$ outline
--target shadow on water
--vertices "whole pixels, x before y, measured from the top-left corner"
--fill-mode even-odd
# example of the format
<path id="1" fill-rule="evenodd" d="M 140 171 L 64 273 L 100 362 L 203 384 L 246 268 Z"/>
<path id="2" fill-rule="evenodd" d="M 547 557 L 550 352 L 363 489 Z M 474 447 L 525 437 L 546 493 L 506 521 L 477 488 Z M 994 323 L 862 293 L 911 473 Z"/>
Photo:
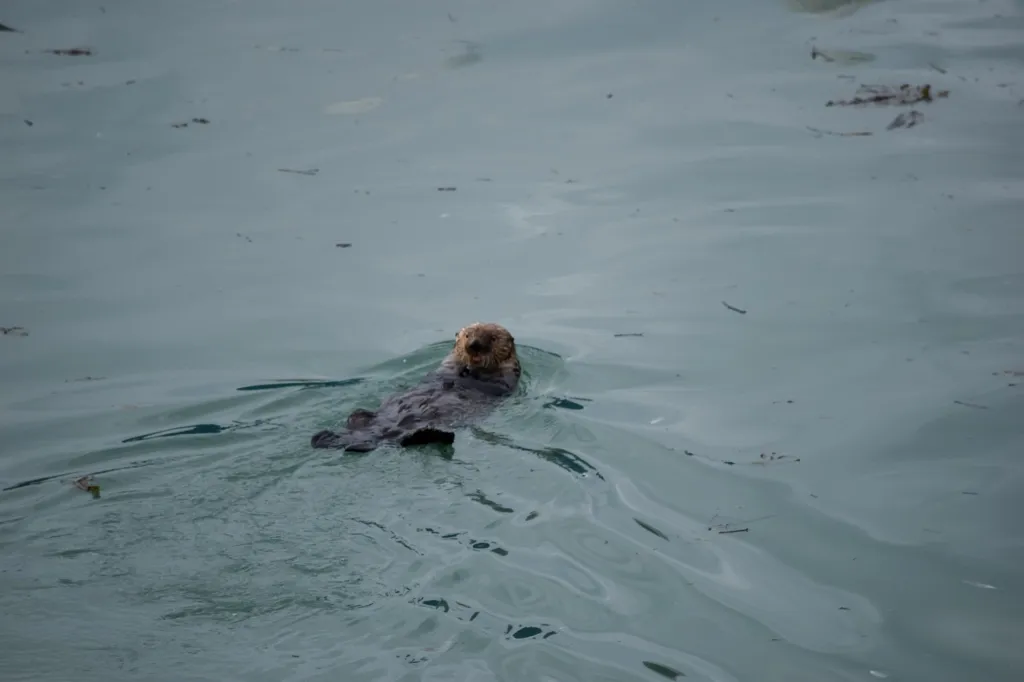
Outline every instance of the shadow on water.
<path id="1" fill-rule="evenodd" d="M 529 453 L 536 455 L 543 460 L 571 473 L 584 476 L 592 473 L 600 479 L 605 479 L 595 467 L 578 455 L 562 448 L 552 447 L 531 447 L 514 443 L 509 437 L 490 432 L 475 426 L 472 430 L 477 437 L 486 442 Z"/>
<path id="2" fill-rule="evenodd" d="M 300 379 L 288 380 L 281 380 L 267 383 L 250 385 L 237 388 L 236 391 L 261 391 L 288 388 L 300 388 L 304 389 L 317 388 L 329 388 L 342 387 L 360 384 L 365 381 L 362 377 L 342 380 L 304 380 Z"/>
<path id="3" fill-rule="evenodd" d="M 197 424 L 188 426 L 176 427 L 130 437 L 120 441 L 124 443 L 139 442 L 158 438 L 162 438 L 191 435 L 208 435 L 259 427 L 272 423 L 272 419 L 262 419 L 251 422 L 234 422 L 225 426 L 211 423 Z"/>

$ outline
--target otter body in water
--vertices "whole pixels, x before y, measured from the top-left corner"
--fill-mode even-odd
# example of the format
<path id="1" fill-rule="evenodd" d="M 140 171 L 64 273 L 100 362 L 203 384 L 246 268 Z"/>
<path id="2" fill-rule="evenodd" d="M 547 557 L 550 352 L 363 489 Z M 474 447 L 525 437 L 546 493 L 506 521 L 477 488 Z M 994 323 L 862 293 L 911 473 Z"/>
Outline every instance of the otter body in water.
<path id="1" fill-rule="evenodd" d="M 517 387 L 521 372 L 513 337 L 503 326 L 490 323 L 475 323 L 460 330 L 456 337 L 454 348 L 437 369 L 428 374 L 418 385 L 404 392 L 389 396 L 375 412 L 363 409 L 354 410 L 346 420 L 346 431 L 339 433 L 325 430 L 313 435 L 311 443 L 314 448 L 336 448 L 356 452 L 369 452 L 385 442 L 408 446 L 436 443 L 450 444 L 455 440 L 453 429 L 470 424 L 486 416 L 502 399 L 512 394 Z"/>

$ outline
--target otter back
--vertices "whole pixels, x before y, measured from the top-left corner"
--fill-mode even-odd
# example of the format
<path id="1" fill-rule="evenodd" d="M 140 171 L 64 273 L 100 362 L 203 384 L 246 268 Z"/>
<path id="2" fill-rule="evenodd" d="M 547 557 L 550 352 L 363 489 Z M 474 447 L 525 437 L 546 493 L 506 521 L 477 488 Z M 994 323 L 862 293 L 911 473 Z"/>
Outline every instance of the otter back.
<path id="1" fill-rule="evenodd" d="M 336 448 L 354 452 L 370 452 L 387 441 L 406 447 L 433 443 L 448 444 L 454 443 L 454 429 L 468 425 L 484 418 L 506 397 L 515 390 L 519 377 L 518 370 L 510 375 L 482 376 L 468 371 L 443 368 L 428 375 L 421 383 L 407 391 L 395 394 L 385 399 L 376 412 L 360 409 L 353 411 L 346 420 L 346 430 L 339 433 L 327 430 L 320 431 L 311 438 L 313 448 Z"/>

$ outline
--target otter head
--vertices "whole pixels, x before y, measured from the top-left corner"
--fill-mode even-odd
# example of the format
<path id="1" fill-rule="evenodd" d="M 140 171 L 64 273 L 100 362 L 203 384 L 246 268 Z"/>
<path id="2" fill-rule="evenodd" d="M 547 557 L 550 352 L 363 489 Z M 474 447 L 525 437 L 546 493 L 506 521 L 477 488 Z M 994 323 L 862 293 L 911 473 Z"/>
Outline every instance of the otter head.
<path id="1" fill-rule="evenodd" d="M 456 363 L 470 370 L 486 373 L 496 372 L 516 362 L 516 352 L 514 339 L 507 329 L 496 323 L 474 323 L 463 328 L 458 332 L 452 354 Z"/>

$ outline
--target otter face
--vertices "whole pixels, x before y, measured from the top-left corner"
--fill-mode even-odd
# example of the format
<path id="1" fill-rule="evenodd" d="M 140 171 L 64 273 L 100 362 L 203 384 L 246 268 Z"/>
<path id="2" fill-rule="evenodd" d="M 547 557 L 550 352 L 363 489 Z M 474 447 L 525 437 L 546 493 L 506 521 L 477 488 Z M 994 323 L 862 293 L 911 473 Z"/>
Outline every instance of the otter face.
<path id="1" fill-rule="evenodd" d="M 474 323 L 463 328 L 457 334 L 453 354 L 455 362 L 472 370 L 486 372 L 495 372 L 517 359 L 514 339 L 507 329 L 495 323 Z"/>

